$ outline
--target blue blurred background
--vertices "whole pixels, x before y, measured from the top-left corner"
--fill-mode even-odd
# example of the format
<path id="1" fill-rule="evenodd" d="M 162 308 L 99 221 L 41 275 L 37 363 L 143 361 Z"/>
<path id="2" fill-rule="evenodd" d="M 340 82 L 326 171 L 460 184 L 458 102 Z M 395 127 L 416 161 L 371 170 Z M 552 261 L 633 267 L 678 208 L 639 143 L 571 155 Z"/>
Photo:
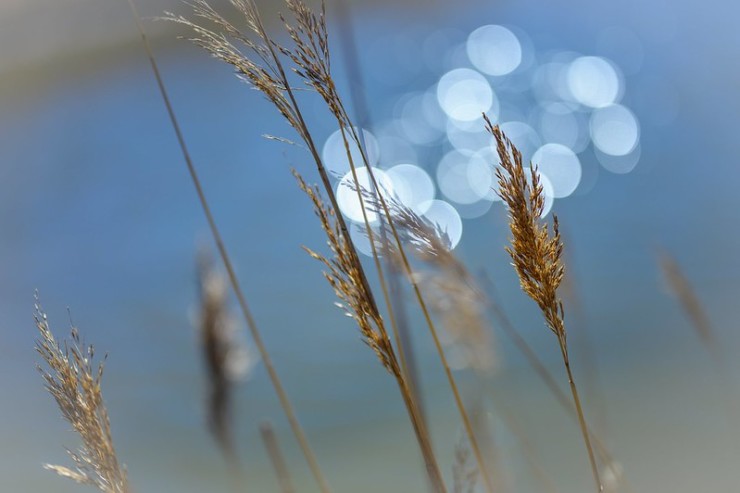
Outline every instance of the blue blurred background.
<path id="1" fill-rule="evenodd" d="M 343 30 L 331 0 L 328 5 L 335 74 L 345 95 L 358 86 L 369 102 L 366 127 L 377 146 L 379 167 L 415 164 L 434 182 L 431 198 L 450 203 L 439 220 L 462 225 L 456 250 L 474 273 L 485 269 L 494 280 L 501 305 L 564 384 L 556 343 L 532 303 L 521 293 L 503 248 L 508 234 L 503 206 L 481 189 L 474 163 L 488 156 L 477 115 L 486 109 L 543 168 L 566 239 L 570 274 L 578 296 L 568 307 L 575 372 L 582 385 L 587 414 L 600 429 L 636 491 L 732 491 L 739 482 L 740 433 L 723 406 L 723 392 L 740 392 L 740 385 L 723 386 L 708 355 L 660 275 L 656 252 L 664 247 L 677 257 L 709 313 L 733 377 L 740 377 L 737 362 L 740 229 L 737 224 L 740 141 L 737 137 L 740 35 L 735 28 L 739 7 L 733 2 L 642 1 L 358 2 L 348 9 L 358 52 L 348 52 L 337 34 Z M 43 462 L 67 464 L 62 444 L 77 444 L 35 372 L 33 294 L 37 288 L 58 336 L 68 331 L 68 305 L 76 324 L 99 351 L 110 353 L 104 387 L 116 443 L 137 491 L 228 491 L 226 468 L 204 426 L 202 367 L 192 320 L 196 302 L 195 255 L 210 238 L 126 2 L 6 0 L 0 4 L 0 418 L 0 491 L 78 491 L 77 487 L 40 469 Z M 290 165 L 317 181 L 307 153 L 260 137 L 266 133 L 295 138 L 273 109 L 222 65 L 178 37 L 185 33 L 171 24 L 146 21 L 174 107 L 270 351 L 335 491 L 422 491 L 425 486 L 414 439 L 394 383 L 361 342 L 354 326 L 337 308 L 317 265 L 299 246 L 321 247 L 325 241 L 309 206 L 289 173 Z M 494 384 L 523 420 L 543 466 L 563 491 L 588 491 L 590 478 L 578 430 L 507 341 L 499 336 L 496 350 L 501 363 Z M 252 491 L 277 491 L 257 430 L 259 421 L 272 418 L 302 492 L 315 489 L 261 365 L 239 388 L 237 407 L 239 444 Z M 411 319 L 436 449 L 449 477 L 460 424 L 441 368 L 421 322 Z M 511 491 L 535 491 L 514 436 L 491 414 L 490 419 Z M 315 134 L 331 156 L 332 122 L 316 97 L 303 97 Z M 141 5 L 144 16 L 189 12 L 187 6 L 168 0 L 152 0 Z M 362 79 L 348 79 L 346 57 L 356 58 Z M 274 21 L 277 5 L 265 3 L 265 15 Z"/>

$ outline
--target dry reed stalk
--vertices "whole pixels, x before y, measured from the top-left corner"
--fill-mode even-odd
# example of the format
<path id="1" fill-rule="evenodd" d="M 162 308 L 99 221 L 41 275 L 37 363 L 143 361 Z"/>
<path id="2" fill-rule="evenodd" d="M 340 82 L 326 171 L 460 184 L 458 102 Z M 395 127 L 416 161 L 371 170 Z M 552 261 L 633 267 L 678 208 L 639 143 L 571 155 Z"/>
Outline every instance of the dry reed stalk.
<path id="1" fill-rule="evenodd" d="M 76 327 L 71 327 L 71 342 L 64 341 L 61 346 L 53 335 L 46 315 L 42 309 L 37 294 L 34 317 L 40 336 L 36 341 L 36 350 L 41 356 L 47 368 L 37 366 L 44 379 L 47 391 L 54 397 L 63 417 L 80 437 L 83 445 L 75 451 L 66 449 L 74 464 L 74 469 L 63 466 L 46 464 L 45 468 L 79 483 L 92 486 L 104 493 L 130 493 L 125 469 L 118 461 L 112 438 L 108 413 L 102 397 L 101 382 L 103 374 L 103 363 L 94 366 L 94 350 L 92 345 L 86 347 Z"/>
<path id="2" fill-rule="evenodd" d="M 421 262 L 429 268 L 427 272 L 418 271 L 413 274 L 415 281 L 424 285 L 424 290 L 429 300 L 429 307 L 441 320 L 449 336 L 465 355 L 466 365 L 482 377 L 489 377 L 495 368 L 492 334 L 485 320 L 485 298 L 472 275 L 451 249 L 448 234 L 437 225 L 431 222 L 386 192 L 385 200 L 393 217 L 399 236 Z M 362 192 L 372 212 L 378 213 L 382 205 L 379 195 L 363 187 Z M 402 268 L 401 256 L 397 245 L 388 241 L 383 247 L 392 263 Z"/>
<path id="3" fill-rule="evenodd" d="M 324 276 L 334 291 L 339 301 L 338 305 L 357 323 L 364 342 L 373 350 L 383 367 L 395 378 L 408 412 L 424 459 L 427 472 L 434 491 L 445 493 L 446 489 L 427 431 L 402 370 L 381 315 L 373 304 L 362 280 L 357 258 L 353 253 L 354 249 L 341 234 L 335 211 L 324 203 L 317 187 L 309 187 L 294 169 L 294 174 L 302 191 L 311 199 L 316 214 L 327 237 L 327 242 L 332 255 L 328 258 L 305 247 L 309 255 L 326 266 Z"/>
<path id="4" fill-rule="evenodd" d="M 368 217 L 365 201 L 359 189 L 360 185 L 357 173 L 357 168 L 350 148 L 356 144 L 369 173 L 372 173 L 367 163 L 366 154 L 362 132 L 358 132 L 342 102 L 332 76 L 328 34 L 326 23 L 325 5 L 322 0 L 321 11 L 317 16 L 302 0 L 286 0 L 286 4 L 293 17 L 293 22 L 288 21 L 285 16 L 279 15 L 293 43 L 293 49 L 279 45 L 280 50 L 293 64 L 292 70 L 310 88 L 320 95 L 334 117 L 339 129 L 355 186 L 364 224 L 370 238 L 371 252 L 397 348 L 402 372 L 413 389 L 413 381 L 410 377 L 402 339 L 384 271 L 383 271 Z"/>
<path id="5" fill-rule="evenodd" d="M 488 285 L 487 294 L 487 304 L 498 325 L 509 338 L 514 345 L 520 352 L 531 367 L 535 370 L 535 374 L 540 378 L 562 408 L 578 423 L 578 414 L 571 398 L 562 390 L 555 377 L 545 365 L 517 328 L 512 323 L 501 306 L 496 301 L 493 295 L 493 284 L 488 276 L 484 274 L 483 281 Z M 587 423 L 587 428 L 593 444 L 595 452 L 599 457 L 604 465 L 602 469 L 622 470 L 622 466 L 613 456 L 597 433 Z M 634 491 L 621 472 L 618 478 L 616 474 L 614 479 L 620 482 L 626 491 Z"/>
<path id="6" fill-rule="evenodd" d="M 167 19 L 187 26 L 197 34 L 191 40 L 216 57 L 235 67 L 239 75 L 259 90 L 271 101 L 304 141 L 316 163 L 324 187 L 334 210 L 339 210 L 327 173 L 304 119 L 277 51 L 288 57 L 294 64 L 293 71 L 324 99 L 337 120 L 348 155 L 350 154 L 349 137 L 359 148 L 375 190 L 379 188 L 360 143 L 360 138 L 344 107 L 331 77 L 329 52 L 324 13 L 317 17 L 301 0 L 286 0 L 287 5 L 296 18 L 296 25 L 284 22 L 295 45 L 293 50 L 284 47 L 269 37 L 253 0 L 230 0 L 245 17 L 249 28 L 260 41 L 256 42 L 241 32 L 218 13 L 203 0 L 194 0 L 192 5 L 196 16 L 218 26 L 220 33 L 204 27 L 181 16 L 167 14 Z M 467 434 L 480 467 L 487 491 L 492 493 L 493 488 L 466 410 L 431 317 L 418 285 L 413 279 L 411 268 L 385 202 L 381 195 L 380 201 L 403 260 L 404 269 L 412 284 L 416 298 L 420 305 L 451 388 Z M 337 220 L 342 234 L 351 246 L 351 240 L 342 215 L 337 213 Z M 374 306 L 375 301 L 358 258 L 361 280 Z M 259 63 L 255 62 L 241 52 L 232 41 L 241 43 L 255 56 Z M 349 156 L 354 182 L 359 185 L 354 164 Z M 394 317 L 391 317 L 391 324 L 396 335 Z M 383 282 L 384 296 L 388 299 L 387 290 Z M 376 251 L 373 256 L 378 266 Z M 352 247 L 352 255 L 357 256 Z"/>
<path id="7" fill-rule="evenodd" d="M 372 190 L 380 205 L 379 212 L 382 211 L 396 244 L 405 273 L 412 284 L 415 296 L 423 313 L 452 391 L 469 440 L 480 469 L 484 485 L 489 493 L 493 493 L 493 485 L 484 460 L 467 411 L 464 405 L 456 382 L 450 368 L 428 308 L 412 270 L 383 192 L 374 175 L 373 168 L 368 159 L 357 128 L 353 123 L 338 93 L 332 76 L 323 5 L 321 15 L 317 16 L 308 8 L 302 0 L 287 0 L 288 7 L 296 18 L 296 27 L 283 19 L 284 23 L 295 45 L 295 50 L 281 48 L 282 52 L 294 62 L 294 72 L 321 96 L 336 119 L 345 148 L 371 246 L 373 258 L 380 277 L 381 286 L 388 308 L 392 310 L 388 292 L 379 260 L 372 230 L 367 219 L 366 206 L 356 171 L 356 166 L 350 151 L 351 145 L 356 145 L 371 182 Z M 401 340 L 395 318 L 391 312 L 390 319 L 393 332 L 400 349 L 402 373 L 408 376 L 408 366 L 404 356 Z"/>
<path id="8" fill-rule="evenodd" d="M 279 484 L 281 493 L 294 493 L 295 489 L 284 457 L 282 453 L 272 425 L 269 421 L 265 421 L 259 427 L 262 440 L 272 464 Z"/>
<path id="9" fill-rule="evenodd" d="M 285 66 L 278 53 L 285 55 L 290 59 L 305 59 L 306 69 L 293 68 L 296 73 L 307 80 L 316 79 L 329 70 L 328 45 L 327 37 L 316 33 L 326 32 L 323 11 L 321 17 L 316 17 L 300 2 L 287 1 L 290 11 L 301 8 L 299 29 L 307 29 L 310 34 L 307 44 L 300 45 L 293 51 L 280 45 L 268 35 L 257 7 L 253 0 L 231 0 L 232 5 L 243 15 L 255 41 L 246 33 L 242 32 L 217 12 L 204 0 L 193 0 L 192 6 L 196 17 L 215 26 L 218 31 L 207 28 L 182 16 L 167 13 L 165 19 L 184 25 L 192 30 L 196 35 L 189 40 L 216 58 L 234 67 L 239 77 L 261 92 L 271 102 L 304 142 L 314 160 L 324 188 L 334 210 L 340 210 L 328 174 L 295 96 L 296 89 L 291 86 Z M 344 218 L 338 213 L 337 220 L 342 234 L 351 245 L 351 238 Z M 372 305 L 376 303 L 358 256 L 362 281 L 371 298 Z M 299 31 L 290 26 L 290 36 L 300 38 Z M 245 47 L 248 54 L 240 50 L 237 44 Z M 282 141 L 291 142 L 286 139 L 277 139 Z M 353 249 L 352 255 L 357 256 Z M 307 46 L 313 51 L 309 52 Z"/>
<path id="10" fill-rule="evenodd" d="M 710 355 L 715 367 L 715 371 L 725 390 L 723 394 L 727 413 L 732 421 L 740 420 L 740 405 L 731 381 L 729 370 L 715 330 L 705 309 L 688 278 L 684 273 L 676 259 L 666 251 L 662 250 L 659 253 L 659 264 L 669 288 L 682 307 L 685 314 L 698 336 Z"/>
<path id="11" fill-rule="evenodd" d="M 330 493 L 330 488 L 326 479 L 323 474 L 305 433 L 297 418 L 296 414 L 272 362 L 258 327 L 249 307 L 223 240 L 212 213 L 201 183 L 187 147 L 181 130 L 153 53 L 141 21 L 139 13 L 133 0 L 128 0 L 134 16 L 158 86 L 170 120 L 174 130 L 190 176 L 197 193 L 200 204 L 209 225 L 210 230 L 215 242 L 246 323 L 264 364 L 271 382 L 277 394 L 282 408 L 286 415 L 294 435 L 314 477 L 323 493 Z M 269 74 L 264 71 L 264 77 L 269 78 Z M 271 88 L 265 87 L 268 92 Z"/>
<path id="12" fill-rule="evenodd" d="M 442 320 L 445 327 L 462 347 L 466 357 L 467 366 L 474 370 L 481 378 L 490 379 L 495 369 L 495 357 L 490 331 L 483 312 L 489 303 L 485 294 L 469 271 L 451 249 L 448 236 L 438 225 L 432 223 L 391 196 L 388 202 L 402 238 L 406 244 L 410 245 L 417 258 L 434 270 L 434 274 L 419 273 L 418 277 L 430 294 L 430 306 Z M 528 440 L 524 426 L 519 423 L 515 413 L 508 409 L 501 399 L 491 387 L 492 401 L 496 412 L 519 442 L 526 461 L 545 492 L 557 492 L 555 484 L 541 465 L 535 449 Z M 362 190 L 372 208 L 379 207 L 378 199 L 368 190 Z M 398 262 L 399 255 L 392 245 L 388 247 L 390 258 Z M 481 437 L 489 433 L 476 433 Z M 566 406 L 571 405 L 566 397 Z"/>
<path id="13" fill-rule="evenodd" d="M 295 73 L 324 98 L 338 121 L 348 155 L 349 153 L 348 135 L 358 146 L 360 139 L 339 98 L 330 75 L 330 63 L 323 11 L 321 16 L 315 16 L 302 1 L 288 0 L 287 5 L 296 17 L 297 23 L 296 27 L 286 22 L 289 33 L 295 44 L 295 49 L 291 50 L 281 46 L 267 34 L 256 6 L 252 0 L 232 0 L 232 4 L 245 16 L 249 28 L 260 41 L 256 42 L 241 32 L 219 14 L 203 0 L 195 0 L 193 4 L 196 16 L 218 26 L 220 33 L 201 26 L 181 16 L 168 14 L 168 19 L 186 25 L 197 34 L 191 40 L 219 59 L 234 66 L 241 77 L 263 92 L 296 131 L 306 144 L 315 162 L 333 209 L 340 211 L 326 171 L 294 95 L 295 89 L 291 87 L 283 64 L 276 52 L 280 52 L 293 61 Z M 483 474 L 488 491 L 492 490 L 468 416 L 430 316 L 417 285 L 412 281 L 416 295 L 428 324 L 454 394 L 456 403 Z M 359 271 L 359 279 L 367 293 L 369 303 L 377 308 L 373 295 L 356 252 L 350 247 L 349 255 L 354 257 Z M 351 240 L 342 215 L 337 213 L 336 219 L 342 235 L 351 246 Z M 255 63 L 235 46 L 234 42 L 241 43 L 255 56 L 259 63 Z M 406 259 L 404 263 L 407 276 L 411 276 L 411 270 Z M 353 163 L 349 161 L 355 181 L 359 184 Z M 377 184 L 368 165 L 369 173 L 377 190 Z M 391 215 L 384 206 L 387 219 Z M 367 163 L 367 157 L 363 154 L 363 162 Z M 394 232 L 399 247 L 400 241 Z M 394 318 L 390 321 L 395 328 Z M 377 252 L 374 256 L 377 262 Z"/>
<path id="14" fill-rule="evenodd" d="M 578 415 L 580 428 L 587 451 L 593 477 L 599 492 L 604 490 L 600 477 L 581 403 L 572 372 L 568 352 L 563 303 L 556 293 L 564 274 L 562 259 L 563 246 L 560 235 L 557 217 L 553 218 L 553 231 L 551 235 L 546 224 L 541 224 L 544 201 L 544 194 L 536 166 L 532 166 L 528 177 L 524 169 L 522 155 L 497 126 L 493 125 L 485 114 L 486 128 L 496 141 L 500 164 L 496 171 L 499 188 L 497 192 L 508 207 L 509 224 L 512 235 L 511 246 L 506 248 L 512 260 L 524 292 L 538 304 L 547 325 L 557 338 L 573 399 Z"/>
<path id="15" fill-rule="evenodd" d="M 599 363 L 591 336 L 590 325 L 588 324 L 586 312 L 583 305 L 575 278 L 572 274 L 572 269 L 566 268 L 566 274 L 563 279 L 562 287 L 563 297 L 567 305 L 571 307 L 572 319 L 573 346 L 575 355 L 579 356 L 583 368 L 585 395 L 589 397 L 592 410 L 591 414 L 594 425 L 602 434 L 607 435 L 608 414 L 607 404 L 602 389 Z M 572 264 L 572 254 L 571 249 L 565 249 L 565 261 L 566 267 Z"/>

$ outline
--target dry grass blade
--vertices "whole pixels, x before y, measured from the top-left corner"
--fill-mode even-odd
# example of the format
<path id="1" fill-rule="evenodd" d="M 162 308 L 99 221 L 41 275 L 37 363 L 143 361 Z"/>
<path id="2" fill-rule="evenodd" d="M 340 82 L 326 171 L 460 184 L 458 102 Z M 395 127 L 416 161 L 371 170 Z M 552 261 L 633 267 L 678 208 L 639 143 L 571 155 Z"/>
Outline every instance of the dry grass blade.
<path id="1" fill-rule="evenodd" d="M 488 276 L 484 274 L 483 281 L 487 288 L 487 304 L 499 328 L 508 336 L 552 394 L 560 406 L 578 423 L 578 413 L 570 397 L 562 390 L 555 377 L 511 321 L 501 306 L 496 301 L 493 293 L 495 290 L 492 282 Z M 604 481 L 606 491 L 617 491 L 622 490 L 632 492 L 633 490 L 623 473 L 621 464 L 616 460 L 606 447 L 605 443 L 593 429 L 587 425 L 587 429 L 593 443 L 595 451 L 602 463 L 602 471 L 612 471 L 609 475 L 613 478 L 612 483 L 618 485 L 608 490 L 606 477 Z"/>
<path id="2" fill-rule="evenodd" d="M 403 267 L 389 261 L 387 251 L 382 252 L 386 258 L 384 264 L 387 274 L 389 301 L 389 317 L 395 337 L 397 333 L 397 349 L 401 364 L 421 413 L 426 424 L 424 403 L 420 390 L 420 376 L 410 329 L 402 281 Z M 346 0 L 336 0 L 332 4 L 337 32 L 338 42 L 348 85 L 350 99 L 354 110 L 355 120 L 362 129 L 372 129 L 372 117 L 363 80 L 361 64 L 361 54 L 357 47 L 353 18 L 350 6 Z M 365 140 L 365 132 L 359 132 L 361 152 L 367 156 L 367 144 Z M 388 244 L 386 228 L 382 228 L 380 234 L 382 244 Z M 386 223 L 383 215 L 378 216 L 381 225 Z"/>
<path id="3" fill-rule="evenodd" d="M 137 24 L 154 75 L 184 159 L 187 168 L 223 264 L 249 330 L 290 426 L 313 475 L 323 493 L 331 492 L 328 482 L 322 472 L 312 448 L 284 388 L 265 345 L 258 327 L 247 302 L 219 229 L 211 210 L 196 169 L 186 144 L 158 66 L 144 29 L 134 0 L 128 0 L 131 9 Z M 270 45 L 265 49 L 259 46 L 255 48 L 259 56 L 266 57 L 273 52 Z M 241 0 L 234 0 L 252 16 L 252 3 Z M 205 2 L 195 2 L 203 6 L 205 15 L 212 11 Z M 251 26 L 255 29 L 261 29 L 261 24 Z M 273 89 L 279 92 L 282 88 L 278 85 Z M 316 149 L 312 146 L 312 153 L 317 157 Z M 290 88 L 284 88 L 290 95 Z M 256 6 L 253 14 L 256 16 Z M 258 17 L 253 18 L 258 21 Z"/>
<path id="4" fill-rule="evenodd" d="M 466 365 L 483 378 L 491 377 L 496 363 L 491 331 L 485 319 L 484 311 L 490 305 L 485 294 L 466 267 L 450 248 L 449 238 L 445 231 L 400 202 L 394 197 L 387 197 L 387 201 L 392 212 L 401 237 L 421 261 L 432 269 L 432 273 L 421 272 L 417 274 L 429 298 L 431 307 L 440 318 L 456 344 L 463 349 Z M 518 440 L 528 464 L 545 491 L 556 492 L 556 488 L 546 472 L 539 464 L 536 451 L 527 438 L 525 428 L 520 425 L 516 416 L 491 388 L 495 410 Z M 377 197 L 367 190 L 362 190 L 374 211 L 380 206 Z M 398 253 L 391 244 L 388 248 L 395 262 L 400 262 Z M 476 436 L 491 436 L 485 429 Z"/>
<path id="5" fill-rule="evenodd" d="M 364 342 L 374 351 L 384 368 L 397 378 L 401 376 L 400 368 L 380 314 L 369 300 L 370 295 L 361 279 L 355 255 L 349 253 L 353 248 L 341 234 L 336 222 L 334 210 L 324 204 L 317 187 L 309 187 L 295 170 L 294 173 L 300 187 L 312 201 L 316 214 L 327 237 L 327 241 L 333 257 L 328 258 L 307 248 L 306 249 L 310 256 L 324 264 L 326 268 L 324 275 L 340 301 L 340 305 L 348 316 L 354 319 L 358 325 Z"/>
<path id="6" fill-rule="evenodd" d="M 307 85 L 321 96 L 335 119 L 340 131 L 350 169 L 355 185 L 359 188 L 357 168 L 351 149 L 354 145 L 360 150 L 361 158 L 368 170 L 372 174 L 367 162 L 365 148 L 361 132 L 354 126 L 338 92 L 331 73 L 331 63 L 326 18 L 325 5 L 322 1 L 320 14 L 316 14 L 301 0 L 285 0 L 293 18 L 292 22 L 281 16 L 285 28 L 293 43 L 293 48 L 279 47 L 282 53 L 292 61 L 294 71 Z M 357 195 L 365 227 L 370 237 L 373 261 L 378 276 L 392 331 L 396 343 L 401 369 L 416 397 L 414 379 L 410 377 L 410 371 L 406 360 L 403 342 L 385 274 L 383 270 L 370 226 L 365 201 L 358 189 Z"/>
<path id="7" fill-rule="evenodd" d="M 300 175 L 294 170 L 294 174 L 302 191 L 311 199 L 316 214 L 326 235 L 331 257 L 327 257 L 307 248 L 309 255 L 323 264 L 326 268 L 324 275 L 339 300 L 338 305 L 357 323 L 364 342 L 371 348 L 385 369 L 395 378 L 407 409 L 424 459 L 427 472 L 434 491 L 441 492 L 446 491 L 425 425 L 406 381 L 381 315 L 373 303 L 362 279 L 358 264 L 359 260 L 352 245 L 341 235 L 334 210 L 325 205 L 320 195 L 318 188 L 307 185 Z"/>
<path id="8" fill-rule="evenodd" d="M 249 32 L 244 33 L 219 14 L 204 0 L 194 0 L 191 4 L 198 22 L 168 12 L 165 19 L 184 25 L 192 30 L 194 36 L 189 39 L 212 55 L 235 68 L 239 77 L 261 92 L 272 103 L 305 143 L 316 165 L 324 188 L 334 209 L 339 210 L 331 181 L 295 96 L 296 89 L 291 87 L 287 72 L 279 54 L 284 54 L 297 66 L 293 68 L 298 75 L 313 81 L 325 80 L 329 73 L 327 36 L 323 12 L 321 18 L 316 17 L 302 2 L 288 2 L 289 9 L 297 16 L 298 27 L 289 29 L 291 37 L 301 43 L 294 51 L 284 47 L 271 38 L 266 31 L 254 0 L 231 0 L 231 4 L 238 10 L 246 22 Z M 301 33 L 304 29 L 309 31 L 308 45 L 314 46 L 321 54 L 314 57 L 307 51 Z M 343 217 L 339 215 L 337 219 L 341 233 L 347 242 L 351 242 L 350 235 Z M 375 303 L 362 267 L 358 262 L 367 291 L 371 293 L 371 303 Z M 320 90 L 309 83 L 316 91 Z M 209 23 L 213 28 L 204 26 Z"/>
<path id="9" fill-rule="evenodd" d="M 525 172 L 521 153 L 502 132 L 498 126 L 493 126 L 487 116 L 483 114 L 487 130 L 495 139 L 501 166 L 496 169 L 499 188 L 497 192 L 507 206 L 511 233 L 511 245 L 507 249 L 519 278 L 523 291 L 538 304 L 549 329 L 556 335 L 567 375 L 583 438 L 587 451 L 593 477 L 599 492 L 604 491 L 581 404 L 572 373 L 568 352 L 563 305 L 556 292 L 565 274 L 562 259 L 563 246 L 558 227 L 558 219 L 554 217 L 552 234 L 541 220 L 544 207 L 544 193 L 536 166 L 532 166 L 529 173 Z"/>
<path id="10" fill-rule="evenodd" d="M 472 275 L 451 249 L 448 234 L 437 224 L 433 223 L 402 203 L 395 197 L 385 191 L 378 194 L 362 188 L 362 192 L 372 212 L 381 213 L 380 195 L 384 195 L 400 237 L 422 263 L 427 266 L 429 270 L 415 272 L 415 280 L 424 286 L 430 308 L 441 320 L 453 344 L 462 351 L 465 365 L 483 376 L 489 376 L 495 368 L 494 342 L 485 317 L 485 298 Z M 402 268 L 398 246 L 387 241 L 384 248 L 392 262 Z"/>
<path id="11" fill-rule="evenodd" d="M 40 337 L 36 342 L 36 350 L 42 357 L 46 367 L 39 366 L 47 391 L 54 397 L 63 417 L 80 437 L 82 444 L 77 451 L 67 450 L 74 464 L 74 469 L 56 465 L 45 465 L 45 468 L 79 483 L 92 486 L 105 493 L 126 493 L 130 491 L 124 467 L 119 463 L 113 443 L 108 413 L 102 398 L 101 383 L 103 372 L 103 364 L 94 365 L 94 351 L 92 346 L 85 346 L 76 328 L 71 328 L 71 341 L 60 346 L 51 331 L 46 314 L 42 310 L 37 295 L 34 318 Z"/>
<path id="12" fill-rule="evenodd" d="M 350 154 L 350 139 L 361 149 L 361 141 L 344 108 L 331 78 L 328 45 L 323 13 L 317 16 L 301 0 L 288 0 L 287 4 L 296 20 L 295 24 L 286 23 L 294 45 L 293 49 L 284 48 L 267 35 L 253 0 L 232 0 L 232 4 L 245 16 L 249 27 L 260 43 L 252 42 L 219 15 L 202 0 L 197 0 L 193 3 L 197 16 L 216 25 L 218 32 L 201 26 L 187 19 L 169 14 L 169 19 L 188 26 L 196 33 L 194 41 L 217 57 L 232 65 L 271 100 L 303 139 L 316 163 L 324 187 L 334 210 L 339 210 L 332 186 L 316 146 L 306 125 L 278 52 L 290 58 L 294 72 L 323 97 L 336 118 L 344 141 L 346 152 Z M 480 467 L 488 492 L 493 489 L 458 388 L 448 364 L 431 318 L 418 286 L 412 279 L 415 294 L 423 312 L 455 398 L 456 403 Z M 405 271 L 411 280 L 412 272 L 392 223 L 390 213 L 383 202 L 385 214 L 404 260 Z M 369 297 L 367 301 L 374 305 L 375 301 L 359 259 L 355 259 L 362 283 Z M 257 64 L 239 51 L 230 40 L 245 45 L 262 64 Z M 335 217 L 340 230 L 347 243 L 351 244 L 350 234 L 340 213 Z M 367 166 L 374 188 L 378 188 L 366 156 L 361 151 L 363 163 Z M 354 163 L 350 160 L 354 181 L 358 183 Z M 350 248 L 347 255 L 357 257 L 355 250 Z M 386 284 L 382 283 L 384 294 L 388 298 Z M 395 330 L 395 319 L 391 316 L 391 323 Z M 273 88 L 265 88 L 265 84 L 274 84 Z M 373 256 L 378 266 L 377 252 Z"/>

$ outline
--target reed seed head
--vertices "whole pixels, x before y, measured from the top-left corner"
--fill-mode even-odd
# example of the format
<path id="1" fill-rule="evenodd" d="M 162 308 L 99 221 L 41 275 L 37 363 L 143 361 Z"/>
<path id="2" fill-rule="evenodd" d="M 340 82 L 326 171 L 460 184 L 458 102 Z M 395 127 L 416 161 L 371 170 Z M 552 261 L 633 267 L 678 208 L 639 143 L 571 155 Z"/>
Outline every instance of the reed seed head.
<path id="1" fill-rule="evenodd" d="M 499 188 L 497 192 L 508 208 L 509 225 L 511 232 L 511 246 L 506 247 L 519 278 L 522 289 L 537 303 L 544 315 L 548 327 L 560 338 L 565 339 L 564 311 L 562 303 L 557 294 L 557 290 L 564 277 L 564 265 L 562 260 L 563 246 L 560 234 L 557 216 L 553 218 L 552 235 L 542 219 L 544 204 L 544 193 L 536 165 L 531 166 L 529 172 L 525 171 L 521 152 L 514 146 L 497 125 L 492 125 L 489 119 L 484 115 L 487 130 L 495 139 L 500 162 L 496 172 Z"/>
<path id="2" fill-rule="evenodd" d="M 44 365 L 38 367 L 45 381 L 46 390 L 53 396 L 63 417 L 80 437 L 82 444 L 77 450 L 67 450 L 74 464 L 73 468 L 46 464 L 45 468 L 79 483 L 92 486 L 105 493 L 126 493 L 130 492 L 125 469 L 118 461 L 112 439 L 108 413 L 102 398 L 101 382 L 103 374 L 103 362 L 95 366 L 93 346 L 85 346 L 76 327 L 72 327 L 70 341 L 60 346 L 52 332 L 46 315 L 42 309 L 37 294 L 34 318 L 40 336 L 36 343 L 36 351 L 41 355 Z"/>
<path id="3" fill-rule="evenodd" d="M 464 364 L 480 373 L 489 373 L 495 369 L 495 358 L 491 333 L 485 315 L 486 300 L 475 280 L 463 263 L 452 250 L 448 234 L 439 224 L 433 223 L 404 204 L 386 190 L 373 191 L 363 188 L 362 192 L 369 209 L 378 214 L 382 214 L 381 193 L 392 216 L 397 233 L 403 242 L 410 246 L 413 253 L 428 269 L 413 273 L 426 295 L 429 306 L 442 323 L 455 346 L 460 349 L 464 357 Z M 385 252 L 394 263 L 401 264 L 400 253 L 390 231 L 383 235 L 374 235 L 376 242 L 380 243 L 379 250 Z M 389 229 L 389 225 L 384 222 L 384 227 Z M 382 245 L 383 237 L 387 243 Z"/>
<path id="4" fill-rule="evenodd" d="M 348 316 L 354 319 L 358 325 L 364 341 L 375 353 L 385 368 L 397 378 L 401 378 L 400 367 L 381 316 L 372 300 L 372 296 L 363 280 L 358 258 L 353 247 L 341 233 L 334 211 L 325 204 L 317 187 L 307 185 L 298 172 L 292 170 L 302 191 L 311 199 L 316 214 L 327 237 L 327 243 L 331 252 L 331 257 L 327 257 L 308 248 L 303 247 L 311 257 L 321 262 L 326 268 L 324 276 L 340 300 L 338 304 Z"/>

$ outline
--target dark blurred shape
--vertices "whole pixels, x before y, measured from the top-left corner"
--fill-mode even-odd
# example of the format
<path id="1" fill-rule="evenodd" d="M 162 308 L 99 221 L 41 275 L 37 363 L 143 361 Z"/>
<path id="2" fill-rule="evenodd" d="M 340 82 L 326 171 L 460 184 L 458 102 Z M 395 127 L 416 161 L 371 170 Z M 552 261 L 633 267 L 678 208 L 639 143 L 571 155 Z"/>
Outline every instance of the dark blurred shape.
<path id="1" fill-rule="evenodd" d="M 286 462 L 279 445 L 271 422 L 265 421 L 260 426 L 260 433 L 264 444 L 276 474 L 280 487 L 281 493 L 294 493 L 295 489 Z"/>
<path id="2" fill-rule="evenodd" d="M 234 446 L 233 423 L 233 388 L 229 368 L 230 353 L 234 351 L 232 338 L 229 334 L 227 308 L 227 282 L 215 269 L 210 255 L 201 252 L 198 260 L 199 313 L 198 324 L 201 350 L 205 365 L 208 386 L 206 404 L 208 425 L 210 430 L 229 463 L 233 466 L 238 465 L 238 455 Z"/>

